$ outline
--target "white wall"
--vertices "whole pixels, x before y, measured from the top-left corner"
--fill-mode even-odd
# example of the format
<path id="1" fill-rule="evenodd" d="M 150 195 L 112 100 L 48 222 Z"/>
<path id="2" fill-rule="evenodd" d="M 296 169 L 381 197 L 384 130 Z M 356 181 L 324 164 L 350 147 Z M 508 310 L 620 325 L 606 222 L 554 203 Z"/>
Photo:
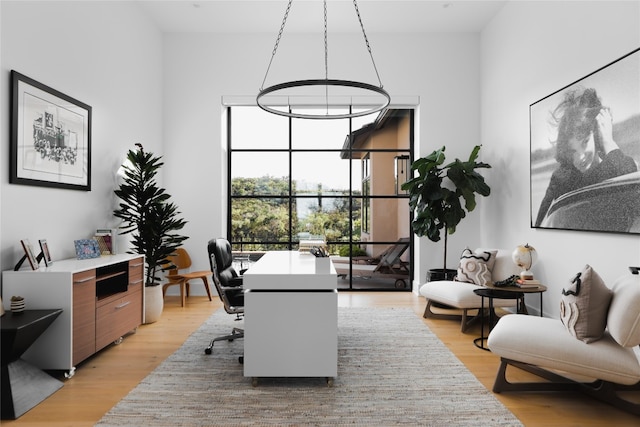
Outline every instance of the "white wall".
<path id="1" fill-rule="evenodd" d="M 126 152 L 138 141 L 151 151 L 162 153 L 162 56 L 162 35 L 135 4 L 119 2 L 34 2 L 1 1 L 0 91 L 2 95 L 0 106 L 0 125 L 3 149 L 0 164 L 1 221 L 0 226 L 0 266 L 3 270 L 12 268 L 21 255 L 20 240 L 27 238 L 37 246 L 38 239 L 47 238 L 54 260 L 75 257 L 73 239 L 90 237 L 96 228 L 117 225 L 112 213 L 115 203 L 113 192 L 115 184 L 114 175 Z M 9 168 L 10 73 L 12 69 L 92 106 L 92 188 L 91 192 L 8 184 Z"/>
<path id="2" fill-rule="evenodd" d="M 136 142 L 165 157 L 166 165 L 160 182 L 172 193 L 188 224 L 183 233 L 190 236 L 185 245 L 193 256 L 196 268 L 209 268 L 204 247 L 209 238 L 226 235 L 225 205 L 226 201 L 226 159 L 221 100 L 223 96 L 255 96 L 261 84 L 274 43 L 274 34 L 199 34 L 162 34 L 129 2 L 49 2 L 1 1 L 1 90 L 9 99 L 9 74 L 12 68 L 93 107 L 92 192 L 85 192 L 8 184 L 8 160 L 0 162 L 1 186 L 0 261 L 2 269 L 12 268 L 21 255 L 19 240 L 47 238 L 55 260 L 74 256 L 73 239 L 89 237 L 95 228 L 118 224 L 111 214 L 115 204 L 113 175 L 125 153 Z M 421 99 L 417 127 L 421 146 L 416 154 L 421 156 L 445 144 L 451 157 L 466 156 L 470 148 L 479 142 L 479 34 L 410 34 L 404 35 L 368 34 L 382 81 L 394 100 Z M 311 51 L 309 45 L 318 46 L 317 37 L 290 33 L 282 42 L 267 85 L 290 78 L 322 77 L 323 65 L 322 49 Z M 337 35 L 330 42 L 330 77 L 376 81 L 360 35 Z M 426 268 L 440 267 L 442 246 L 421 238 L 416 259 L 418 283 L 425 275 Z M 479 244 L 478 211 L 450 242 L 450 253 L 457 254 L 467 244 Z M 0 126 L 8 136 L 10 109 L 7 102 L 0 104 Z"/>
<path id="3" fill-rule="evenodd" d="M 196 265 L 207 266 L 205 247 L 208 239 L 226 235 L 226 154 L 222 147 L 226 146 L 221 126 L 222 96 L 255 97 L 261 85 L 274 42 L 274 34 L 169 34 L 165 36 L 164 86 L 165 152 L 168 161 L 165 173 L 167 189 L 173 194 L 189 222 L 184 233 L 192 237 L 185 243 Z M 424 155 L 445 144 L 450 158 L 467 157 L 472 147 L 480 142 L 479 91 L 479 34 L 409 34 L 405 35 L 369 34 L 369 38 L 383 85 L 393 100 L 419 96 L 420 106 L 417 121 L 419 148 L 415 155 Z M 322 50 L 318 52 L 318 59 L 307 53 L 313 39 L 310 35 L 286 34 L 286 49 L 278 50 L 275 61 L 284 61 L 285 67 L 278 64 L 270 71 L 267 86 L 288 79 L 323 78 Z M 329 48 L 330 78 L 368 78 L 371 68 L 361 36 L 357 35 L 336 35 Z M 475 246 L 480 243 L 479 222 L 480 210 L 473 212 L 449 242 L 450 264 L 456 264 L 458 255 L 465 245 Z M 434 243 L 424 238 L 420 242 L 416 262 L 418 283 L 423 283 L 427 268 L 440 268 L 442 261 L 442 243 Z M 366 54 L 363 60 L 349 63 L 348 73 L 341 75 L 340 64 L 349 60 L 350 52 Z M 307 55 L 286 56 L 296 50 Z M 337 67 L 334 73 L 331 63 Z"/>
<path id="4" fill-rule="evenodd" d="M 481 92 L 482 142 L 486 150 L 484 159 L 489 159 L 494 167 L 488 175 L 493 191 L 490 203 L 483 204 L 482 219 L 482 241 L 488 246 L 511 248 L 526 241 L 538 250 L 539 260 L 533 271 L 550 288 L 544 295 L 544 314 L 558 317 L 561 288 L 586 264 L 591 264 L 609 285 L 620 275 L 628 273 L 627 266 L 640 264 L 640 239 L 638 235 L 627 235 L 587 232 L 535 229 L 530 228 L 529 199 L 529 105 L 607 64 L 640 46 L 640 1 L 553 1 L 518 1 L 508 3 L 481 34 Z M 533 298 L 528 303 L 537 306 Z"/>

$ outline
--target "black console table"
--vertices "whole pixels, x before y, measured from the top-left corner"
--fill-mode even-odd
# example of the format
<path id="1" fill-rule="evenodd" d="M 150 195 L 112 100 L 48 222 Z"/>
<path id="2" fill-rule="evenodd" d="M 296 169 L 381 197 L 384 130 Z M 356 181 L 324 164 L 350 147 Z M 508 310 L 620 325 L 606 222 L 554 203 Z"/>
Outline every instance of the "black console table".
<path id="1" fill-rule="evenodd" d="M 1 389 L 1 419 L 16 419 L 35 406 L 62 387 L 63 383 L 52 377 L 38 368 L 21 359 L 21 356 L 62 312 L 62 308 L 48 310 L 26 310 L 20 313 L 8 312 L 0 318 L 1 334 L 1 369 L 0 373 Z"/>

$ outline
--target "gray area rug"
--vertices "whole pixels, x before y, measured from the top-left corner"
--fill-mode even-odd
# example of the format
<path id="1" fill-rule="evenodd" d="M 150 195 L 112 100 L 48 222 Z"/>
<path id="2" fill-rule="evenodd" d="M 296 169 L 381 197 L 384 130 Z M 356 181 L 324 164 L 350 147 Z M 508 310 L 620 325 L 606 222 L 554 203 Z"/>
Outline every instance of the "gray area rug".
<path id="1" fill-rule="evenodd" d="M 252 387 L 250 378 L 245 378 L 237 357 L 242 354 L 243 340 L 216 343 L 212 355 L 205 355 L 204 350 L 211 337 L 227 333 L 232 327 L 242 326 L 222 310 L 217 311 L 176 351 L 101 419 L 97 426 L 152 426 L 331 425 L 389 426 L 396 425 L 455 426 L 485 425 L 498 426 L 521 426 L 519 420 L 499 402 L 426 326 L 410 308 L 339 308 L 339 358 L 338 375 L 332 388 L 322 378 L 261 378 L 257 387 Z"/>

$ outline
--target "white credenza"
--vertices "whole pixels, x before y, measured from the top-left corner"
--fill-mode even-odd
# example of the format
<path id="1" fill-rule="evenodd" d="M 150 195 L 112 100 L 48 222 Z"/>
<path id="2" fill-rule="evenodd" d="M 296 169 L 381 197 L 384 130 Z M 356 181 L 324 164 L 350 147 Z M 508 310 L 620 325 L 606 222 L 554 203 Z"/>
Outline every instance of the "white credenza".
<path id="1" fill-rule="evenodd" d="M 139 326 L 143 319 L 144 258 L 140 255 L 119 254 L 84 260 L 71 259 L 56 261 L 51 266 L 33 270 L 4 271 L 2 278 L 2 300 L 8 305 L 12 295 L 24 296 L 27 309 L 44 309 L 61 308 L 63 312 L 23 355 L 23 359 L 42 369 L 67 371 L 72 376 L 76 365 Z"/>
<path id="2" fill-rule="evenodd" d="M 315 256 L 308 254 L 302 254 L 297 251 L 275 251 L 267 253 L 244 274 L 245 302 L 244 376 L 253 377 L 255 383 L 259 377 L 326 377 L 330 384 L 337 375 L 337 275 L 331 262 L 324 269 L 317 271 Z"/>

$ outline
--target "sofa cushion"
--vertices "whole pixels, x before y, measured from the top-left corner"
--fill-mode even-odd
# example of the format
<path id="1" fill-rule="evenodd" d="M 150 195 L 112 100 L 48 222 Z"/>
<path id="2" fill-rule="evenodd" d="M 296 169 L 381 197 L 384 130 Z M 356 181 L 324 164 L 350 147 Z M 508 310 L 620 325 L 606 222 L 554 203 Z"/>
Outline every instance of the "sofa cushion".
<path id="1" fill-rule="evenodd" d="M 474 252 L 467 248 L 462 252 L 457 272 L 456 281 L 471 283 L 482 286 L 492 283 L 492 271 L 496 258 L 497 250 L 487 251 L 478 251 Z"/>
<path id="2" fill-rule="evenodd" d="M 489 335 L 488 346 L 493 353 L 501 357 L 585 377 L 610 381 L 615 383 L 631 385 L 640 382 L 640 364 L 633 348 L 621 347 L 607 332 L 599 341 L 588 344 L 573 337 L 558 319 L 518 314 L 510 314 L 502 317 Z"/>
<path id="3" fill-rule="evenodd" d="M 561 321 L 572 335 L 578 339 L 588 343 L 596 341 L 602 337 L 607 324 L 607 315 L 612 296 L 612 292 L 604 283 L 600 276 L 587 264 L 571 281 L 568 287 L 562 290 L 562 296 L 560 310 Z"/>
<path id="4" fill-rule="evenodd" d="M 425 283 L 420 289 L 420 294 L 427 299 L 436 302 L 460 309 L 480 308 L 482 305 L 482 297 L 475 294 L 472 290 L 481 288 L 482 287 L 471 283 L 452 281 L 434 281 Z M 494 299 L 494 307 L 515 307 L 517 304 L 517 300 L 507 299 Z"/>
<path id="5" fill-rule="evenodd" d="M 610 334 L 617 343 L 626 347 L 632 347 L 640 345 L 640 275 L 627 274 L 616 281 L 612 288 L 614 293 L 609 309 L 607 327 Z"/>

